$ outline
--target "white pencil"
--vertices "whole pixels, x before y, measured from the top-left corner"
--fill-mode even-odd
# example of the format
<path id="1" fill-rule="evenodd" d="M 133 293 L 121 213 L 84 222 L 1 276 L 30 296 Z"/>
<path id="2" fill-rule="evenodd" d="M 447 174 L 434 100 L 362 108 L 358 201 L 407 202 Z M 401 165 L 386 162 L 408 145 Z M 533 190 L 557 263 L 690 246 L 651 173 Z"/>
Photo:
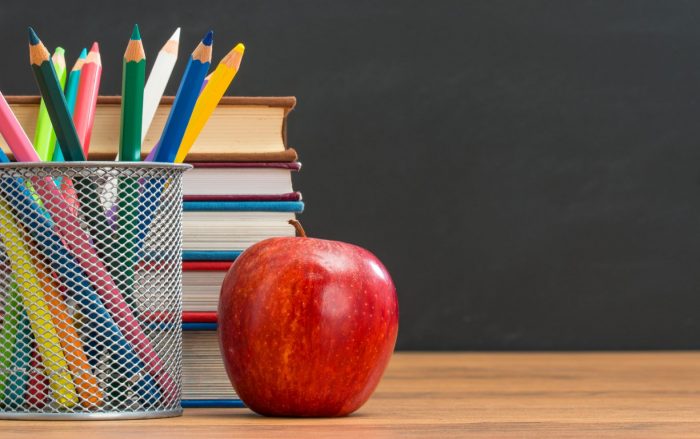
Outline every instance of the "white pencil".
<path id="1" fill-rule="evenodd" d="M 153 120 L 155 114 L 177 60 L 180 34 L 180 28 L 178 27 L 170 38 L 161 49 L 154 63 L 145 86 L 144 92 L 142 134 L 142 143 L 145 138 L 148 130 Z"/>
<path id="2" fill-rule="evenodd" d="M 154 63 L 145 85 L 144 92 L 142 127 L 142 145 L 152 122 L 177 60 L 180 34 L 180 30 L 179 26 L 161 49 Z M 119 161 L 119 155 L 118 153 L 115 160 Z"/>

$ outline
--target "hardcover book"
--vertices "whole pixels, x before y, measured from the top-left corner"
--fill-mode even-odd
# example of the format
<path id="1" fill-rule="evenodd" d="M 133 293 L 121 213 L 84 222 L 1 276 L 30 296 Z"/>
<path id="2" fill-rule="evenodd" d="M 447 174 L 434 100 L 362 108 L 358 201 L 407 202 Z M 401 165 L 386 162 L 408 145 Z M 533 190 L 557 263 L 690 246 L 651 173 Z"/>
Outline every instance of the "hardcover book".
<path id="1" fill-rule="evenodd" d="M 186 201 L 206 201 L 210 200 L 227 201 L 299 201 L 302 197 L 298 192 L 294 192 L 292 185 L 292 172 L 300 170 L 301 164 L 297 162 L 282 163 L 256 162 L 238 162 L 234 163 L 213 162 L 193 163 L 194 168 L 183 174 L 183 193 Z"/>
<path id="2" fill-rule="evenodd" d="M 297 157 L 296 152 L 287 146 L 286 127 L 287 116 L 297 103 L 295 97 L 223 97 L 187 157 L 187 162 L 207 161 L 216 162 L 250 161 L 257 162 L 294 162 Z M 99 97 L 91 139 L 89 159 L 112 161 L 116 158 L 120 128 L 121 96 L 103 96 Z M 34 133 L 36 120 L 40 101 L 38 96 L 8 96 L 7 99 L 26 133 Z M 158 141 L 173 102 L 174 97 L 163 97 L 152 124 L 142 146 L 142 157 L 146 156 Z M 11 156 L 9 149 L 4 140 L 0 138 L 0 147 Z"/>
<path id="3" fill-rule="evenodd" d="M 257 242 L 272 237 L 290 237 L 295 235 L 295 229 L 287 222 L 303 211 L 304 206 L 303 202 L 246 202 L 208 201 L 204 202 L 196 201 L 185 201 L 182 223 L 183 235 L 183 251 L 215 251 L 226 252 L 241 251 Z"/>

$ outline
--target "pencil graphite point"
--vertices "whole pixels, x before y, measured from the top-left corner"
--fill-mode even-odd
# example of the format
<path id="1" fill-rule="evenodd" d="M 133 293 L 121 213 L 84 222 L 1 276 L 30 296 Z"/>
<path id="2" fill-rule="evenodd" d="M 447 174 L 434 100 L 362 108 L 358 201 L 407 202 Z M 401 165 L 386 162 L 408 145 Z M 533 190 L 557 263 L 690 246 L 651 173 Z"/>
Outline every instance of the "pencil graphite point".
<path id="1" fill-rule="evenodd" d="M 91 47 L 90 52 L 98 52 L 99 50 L 99 46 L 97 42 L 94 42 L 92 46 Z"/>
<path id="2" fill-rule="evenodd" d="M 141 36 L 139 31 L 138 24 L 135 24 L 133 29 L 132 34 L 130 39 L 133 40 L 141 40 Z"/>
<path id="3" fill-rule="evenodd" d="M 30 26 L 28 29 L 29 37 L 29 41 L 31 45 L 35 45 L 40 43 L 40 39 L 39 38 L 32 27 Z"/>
<path id="4" fill-rule="evenodd" d="M 174 32 L 170 38 L 170 40 L 177 41 L 179 41 L 180 37 L 181 28 L 179 26 Z"/>
<path id="5" fill-rule="evenodd" d="M 63 55 L 65 54 L 65 52 L 64 48 L 60 47 L 56 47 L 54 54 Z"/>
<path id="6" fill-rule="evenodd" d="M 211 46 L 213 42 L 213 32 L 211 29 L 205 36 L 202 41 L 203 44 L 207 46 Z"/>
<path id="7" fill-rule="evenodd" d="M 79 58 L 79 59 L 83 59 L 86 58 L 87 54 L 87 49 L 85 48 L 84 47 L 80 53 Z"/>
<path id="8" fill-rule="evenodd" d="M 234 48 L 233 50 L 242 54 L 244 53 L 245 49 L 245 45 L 242 43 L 238 43 Z"/>

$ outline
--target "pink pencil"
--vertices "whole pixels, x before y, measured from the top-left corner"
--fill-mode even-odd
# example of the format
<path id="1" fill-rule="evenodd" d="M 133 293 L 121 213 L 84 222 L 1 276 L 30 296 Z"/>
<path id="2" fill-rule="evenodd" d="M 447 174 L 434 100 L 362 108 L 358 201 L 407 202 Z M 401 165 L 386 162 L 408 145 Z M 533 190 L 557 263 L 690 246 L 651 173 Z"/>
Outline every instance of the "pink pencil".
<path id="1" fill-rule="evenodd" d="M 11 150 L 17 161 L 26 162 L 35 162 L 40 161 L 39 157 L 29 139 L 17 119 L 14 113 L 0 91 L 0 132 Z"/>
<path id="2" fill-rule="evenodd" d="M 64 198 L 50 177 L 31 179 L 36 191 L 43 200 L 55 222 L 56 232 L 61 236 L 70 238 L 63 241 L 77 259 L 81 267 L 103 300 L 107 308 L 129 343 L 133 345 L 138 355 L 144 362 L 152 375 L 159 384 L 164 394 L 168 395 L 169 401 L 176 396 L 176 384 L 164 368 L 163 363 L 132 313 L 108 272 L 92 247 L 89 235 L 80 226 L 80 221 L 73 208 Z M 3 95 L 0 92 L 0 133 L 5 139 L 17 160 L 25 162 L 40 162 L 39 158 L 27 136 Z"/>

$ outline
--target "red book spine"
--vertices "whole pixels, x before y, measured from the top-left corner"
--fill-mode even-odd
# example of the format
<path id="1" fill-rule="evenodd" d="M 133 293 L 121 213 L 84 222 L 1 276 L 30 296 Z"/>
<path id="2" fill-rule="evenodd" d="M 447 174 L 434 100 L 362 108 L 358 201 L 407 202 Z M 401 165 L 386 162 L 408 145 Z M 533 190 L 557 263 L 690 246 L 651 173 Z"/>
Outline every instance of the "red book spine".
<path id="1" fill-rule="evenodd" d="M 182 263 L 182 267 L 183 271 L 226 271 L 230 268 L 233 263 L 232 261 L 186 261 Z"/>
<path id="2" fill-rule="evenodd" d="M 183 323 L 217 323 L 217 312 L 183 312 L 182 319 Z"/>

